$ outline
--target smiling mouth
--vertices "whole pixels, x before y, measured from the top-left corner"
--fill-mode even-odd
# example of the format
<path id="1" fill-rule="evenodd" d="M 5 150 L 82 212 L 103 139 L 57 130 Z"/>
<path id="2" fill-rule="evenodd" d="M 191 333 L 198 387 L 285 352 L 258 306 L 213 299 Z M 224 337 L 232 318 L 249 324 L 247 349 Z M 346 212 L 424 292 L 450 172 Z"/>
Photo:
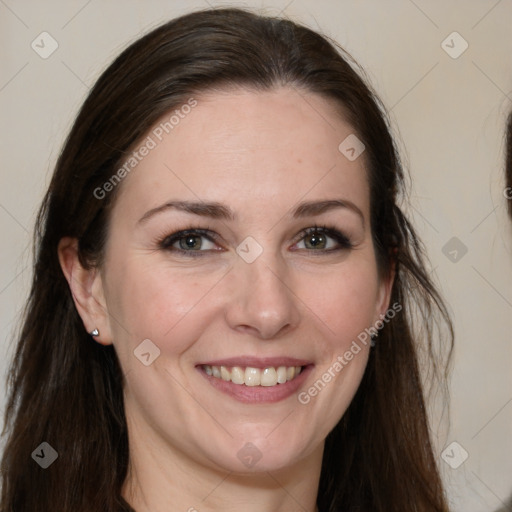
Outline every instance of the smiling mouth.
<path id="1" fill-rule="evenodd" d="M 303 366 L 284 366 L 274 367 L 270 366 L 262 369 L 248 366 L 247 367 L 235 366 L 232 367 L 222 366 L 202 365 L 201 368 L 207 375 L 227 382 L 231 382 L 236 385 L 252 387 L 271 387 L 280 385 L 293 380 L 302 372 Z"/>

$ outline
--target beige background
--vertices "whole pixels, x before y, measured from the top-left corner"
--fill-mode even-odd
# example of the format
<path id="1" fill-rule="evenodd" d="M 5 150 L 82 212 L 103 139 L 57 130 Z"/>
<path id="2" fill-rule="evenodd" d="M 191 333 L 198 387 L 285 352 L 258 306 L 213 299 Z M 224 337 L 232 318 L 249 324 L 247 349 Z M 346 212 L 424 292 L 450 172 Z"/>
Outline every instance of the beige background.
<path id="1" fill-rule="evenodd" d="M 506 219 L 503 174 L 503 131 L 506 114 L 512 107 L 512 1 L 379 0 L 280 0 L 272 2 L 223 2 L 223 5 L 247 5 L 300 21 L 335 38 L 361 63 L 389 110 L 413 179 L 411 215 L 427 246 L 432 265 L 454 315 L 457 343 L 451 387 L 451 418 L 449 431 L 437 437 L 438 455 L 454 440 L 468 452 L 469 458 L 455 470 L 439 458 L 455 512 L 502 511 L 512 493 L 512 224 Z M 0 260 L 0 375 L 6 374 L 6 356 L 12 353 L 11 336 L 30 283 L 30 239 L 35 213 L 65 136 L 84 97 L 102 69 L 133 39 L 161 22 L 193 9 L 222 4 L 213 0 L 89 1 L 0 0 L 0 131 L 1 159 L 0 218 L 2 245 Z M 31 42 L 45 30 L 59 43 L 57 51 L 44 60 L 31 47 Z M 470 45 L 462 55 L 452 59 L 441 44 L 455 30 Z M 454 236 L 468 251 L 454 263 L 443 253 L 443 247 Z M 463 48 L 464 40 L 451 36 L 446 42 L 456 54 Z"/>

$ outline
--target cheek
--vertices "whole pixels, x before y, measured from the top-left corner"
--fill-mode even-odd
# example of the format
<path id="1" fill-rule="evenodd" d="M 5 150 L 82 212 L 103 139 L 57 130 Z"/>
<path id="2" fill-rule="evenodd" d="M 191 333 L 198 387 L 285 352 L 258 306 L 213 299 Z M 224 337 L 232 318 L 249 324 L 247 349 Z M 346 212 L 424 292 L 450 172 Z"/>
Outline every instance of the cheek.
<path id="1" fill-rule="evenodd" d="M 131 345 L 136 345 L 148 337 L 160 346 L 179 352 L 185 350 L 195 337 L 200 337 L 201 329 L 212 321 L 212 316 L 226 310 L 233 300 L 233 290 L 237 288 L 233 282 L 238 277 L 232 274 L 225 279 L 224 275 L 230 269 L 216 266 L 209 269 L 189 268 L 173 268 L 152 263 L 150 258 L 136 257 L 126 260 L 122 265 L 112 266 L 113 270 L 109 273 L 108 302 L 114 333 L 114 340 L 122 340 L 129 336 Z M 323 346 L 330 352 L 328 345 L 339 346 L 351 341 L 363 330 L 371 325 L 375 318 L 377 290 L 377 273 L 373 262 L 355 258 L 340 267 L 321 272 L 300 268 L 295 269 L 294 276 L 289 283 L 293 292 L 290 300 L 295 300 L 297 307 L 301 312 L 301 326 L 310 328 L 316 324 L 315 330 L 323 333 Z"/>
<path id="2" fill-rule="evenodd" d="M 182 269 L 170 268 L 163 265 L 155 265 L 150 258 L 134 258 L 115 268 L 110 274 L 108 303 L 114 337 L 118 342 L 115 349 L 124 352 L 127 345 L 132 351 L 143 339 L 150 339 L 163 351 L 171 351 L 179 353 L 186 349 L 200 329 L 201 324 L 207 321 L 209 311 L 214 307 L 215 295 L 210 293 L 222 277 L 223 271 L 209 272 L 199 272 L 186 268 Z"/>
<path id="3" fill-rule="evenodd" d="M 323 418 L 316 434 L 319 440 L 323 439 L 344 414 L 358 388 L 366 368 L 370 350 L 370 335 L 368 331 L 376 319 L 378 289 L 377 272 L 373 263 L 363 261 L 356 264 L 347 265 L 342 269 L 327 276 L 316 277 L 314 290 L 305 286 L 301 293 L 312 313 L 311 317 L 317 317 L 320 335 L 318 343 L 319 360 L 316 366 L 314 379 L 298 395 L 298 402 L 308 410 L 312 417 Z"/>
<path id="4" fill-rule="evenodd" d="M 300 295 L 304 302 L 324 324 L 327 339 L 336 344 L 343 344 L 352 340 L 362 331 L 372 325 L 376 318 L 378 290 L 377 281 L 377 273 L 374 265 L 362 261 L 352 265 L 347 265 L 340 269 L 310 280 L 303 279 Z"/>

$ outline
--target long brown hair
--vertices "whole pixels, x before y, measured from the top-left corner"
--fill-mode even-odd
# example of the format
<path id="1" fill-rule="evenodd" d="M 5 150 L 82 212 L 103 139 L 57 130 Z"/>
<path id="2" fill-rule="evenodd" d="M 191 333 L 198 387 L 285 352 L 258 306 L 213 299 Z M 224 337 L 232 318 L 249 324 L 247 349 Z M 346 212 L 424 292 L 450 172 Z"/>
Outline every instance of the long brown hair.
<path id="1" fill-rule="evenodd" d="M 348 511 L 387 512 L 391 510 L 427 512 L 448 510 L 431 443 L 418 359 L 418 347 L 423 346 L 436 375 L 443 377 L 445 365 L 435 356 L 440 345 L 437 326 L 448 325 L 448 338 L 443 346 L 449 354 L 454 340 L 449 315 L 426 269 L 422 245 L 399 207 L 404 191 L 404 176 L 384 110 L 347 53 L 317 33 L 288 20 L 265 17 L 239 9 L 216 9 L 191 13 L 160 26 L 128 47 L 101 75 L 83 105 L 64 146 L 38 217 L 35 235 L 36 249 L 33 282 L 9 378 L 10 392 L 5 420 L 6 446 L 3 458 L 1 512 L 31 512 L 132 511 L 120 495 L 130 457 L 123 401 L 123 375 L 113 347 L 96 344 L 85 331 L 58 261 L 57 246 L 62 236 L 76 237 L 82 266 L 101 265 L 111 209 L 120 186 L 100 200 L 93 192 L 111 178 L 128 154 L 161 116 L 207 89 L 240 86 L 257 91 L 287 86 L 333 99 L 366 147 L 365 153 L 370 190 L 372 233 L 380 275 L 388 275 L 394 265 L 396 273 L 390 302 L 402 305 L 402 311 L 381 330 L 376 347 L 372 349 L 361 386 L 345 415 L 327 437 L 317 503 L 322 512 Z M 45 470 L 31 459 L 31 454 L 44 441 L 58 452 L 58 460 Z"/>

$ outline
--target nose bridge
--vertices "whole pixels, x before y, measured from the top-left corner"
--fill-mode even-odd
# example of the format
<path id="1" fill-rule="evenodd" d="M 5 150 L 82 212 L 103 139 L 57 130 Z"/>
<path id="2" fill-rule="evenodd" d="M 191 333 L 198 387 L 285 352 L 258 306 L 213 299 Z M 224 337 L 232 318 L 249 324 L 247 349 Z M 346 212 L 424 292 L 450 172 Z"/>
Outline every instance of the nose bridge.
<path id="1" fill-rule="evenodd" d="M 249 294 L 256 299 L 267 299 L 262 301 L 263 303 L 276 302 L 287 302 L 291 299 L 289 296 L 290 290 L 289 285 L 286 281 L 289 276 L 285 265 L 279 261 L 277 257 L 262 257 L 251 265 L 247 265 L 242 271 L 247 273 L 249 277 L 249 287 L 253 289 L 253 293 Z"/>
<path id="2" fill-rule="evenodd" d="M 251 299 L 254 304 L 258 303 L 260 308 L 264 308 L 267 304 L 269 309 L 274 308 L 281 309 L 290 299 L 289 295 L 290 291 L 286 282 L 289 277 L 286 266 L 282 259 L 269 248 L 263 252 L 258 258 L 251 263 L 244 261 L 239 261 L 237 265 L 238 271 L 246 276 L 247 282 L 246 296 Z"/>

